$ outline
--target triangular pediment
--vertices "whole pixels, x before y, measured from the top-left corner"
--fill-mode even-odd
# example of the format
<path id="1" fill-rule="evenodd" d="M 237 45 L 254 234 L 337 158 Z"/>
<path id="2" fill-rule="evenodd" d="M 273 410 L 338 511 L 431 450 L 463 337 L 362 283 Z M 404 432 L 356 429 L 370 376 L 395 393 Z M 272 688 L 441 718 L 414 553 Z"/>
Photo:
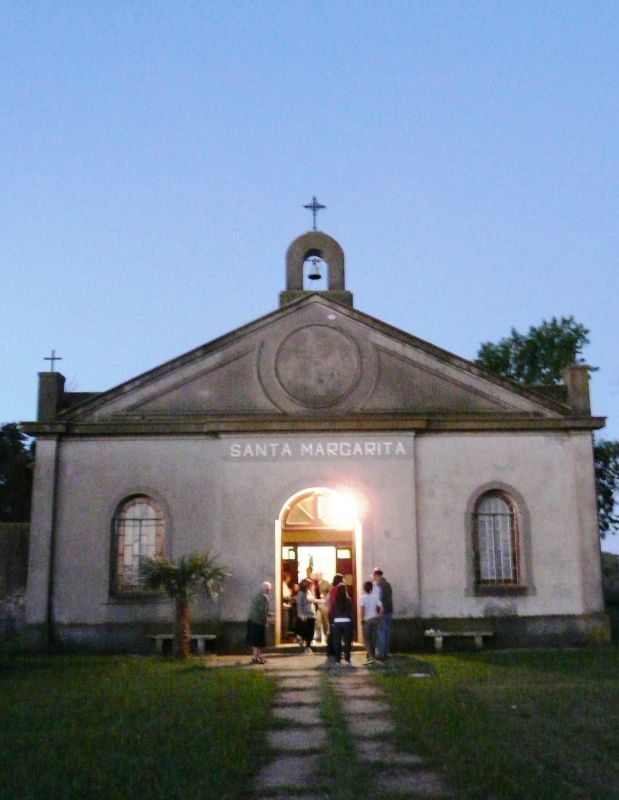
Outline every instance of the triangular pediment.
<path id="1" fill-rule="evenodd" d="M 351 414 L 492 415 L 519 414 L 553 418 L 568 413 L 566 406 L 483 372 L 472 363 L 315 292 L 233 332 L 64 412 L 62 418 L 79 421 L 119 419 L 182 418 L 198 416 L 260 416 L 325 417 Z"/>

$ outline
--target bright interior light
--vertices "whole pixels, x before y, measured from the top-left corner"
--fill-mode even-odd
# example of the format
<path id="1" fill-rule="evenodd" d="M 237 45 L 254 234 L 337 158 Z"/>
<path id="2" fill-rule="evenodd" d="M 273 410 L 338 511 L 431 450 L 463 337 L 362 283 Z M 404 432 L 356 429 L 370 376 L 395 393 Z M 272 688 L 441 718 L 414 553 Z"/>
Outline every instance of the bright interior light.
<path id="1" fill-rule="evenodd" d="M 360 503 L 356 492 L 348 488 L 338 491 L 329 497 L 329 515 L 335 527 L 354 529 L 360 515 Z"/>

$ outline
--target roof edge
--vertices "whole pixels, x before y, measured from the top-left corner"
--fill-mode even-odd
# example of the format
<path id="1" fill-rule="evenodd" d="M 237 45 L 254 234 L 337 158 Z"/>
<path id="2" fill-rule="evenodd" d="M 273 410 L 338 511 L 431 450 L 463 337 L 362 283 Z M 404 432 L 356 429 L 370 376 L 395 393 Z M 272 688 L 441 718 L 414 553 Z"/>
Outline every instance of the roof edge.
<path id="1" fill-rule="evenodd" d="M 430 343 L 403 330 L 337 300 L 318 291 L 307 294 L 238 328 L 142 373 L 109 389 L 91 393 L 89 398 L 59 412 L 58 419 L 68 421 L 93 411 L 107 402 L 142 386 L 154 378 L 163 376 L 184 365 L 208 355 L 217 349 L 253 333 L 279 317 L 287 316 L 303 306 L 318 303 L 332 307 L 342 314 L 363 324 L 369 324 L 384 335 L 419 349 L 450 365 L 488 381 L 506 390 L 517 394 L 563 417 L 572 416 L 574 411 L 568 404 L 552 398 L 530 385 L 524 386 L 509 379 L 498 376 L 483 369 L 471 361 Z"/>

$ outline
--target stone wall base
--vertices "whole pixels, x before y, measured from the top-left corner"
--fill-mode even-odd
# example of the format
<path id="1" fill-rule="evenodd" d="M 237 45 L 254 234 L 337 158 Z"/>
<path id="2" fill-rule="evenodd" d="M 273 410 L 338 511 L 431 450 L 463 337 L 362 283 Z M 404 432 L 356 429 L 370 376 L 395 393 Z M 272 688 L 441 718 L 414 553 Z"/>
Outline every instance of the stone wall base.
<path id="1" fill-rule="evenodd" d="M 423 635 L 428 628 L 450 631 L 493 630 L 495 636 L 485 640 L 487 649 L 500 649 L 510 647 L 554 646 L 576 646 L 611 640 L 611 629 L 609 617 L 603 613 L 585 615 L 520 617 L 506 616 L 487 618 L 402 618 L 393 620 L 392 652 L 432 652 L 434 642 Z M 154 644 L 149 635 L 172 632 L 172 625 L 135 624 L 71 625 L 56 625 L 51 649 L 62 652 L 89 653 L 121 653 L 154 654 Z M 192 632 L 216 634 L 217 638 L 212 649 L 219 654 L 247 653 L 249 649 L 245 643 L 245 622 L 197 622 L 192 628 Z M 28 625 L 20 633 L 20 641 L 24 650 L 48 650 L 48 640 L 45 626 Z M 473 641 L 468 639 L 445 639 L 445 649 L 461 650 L 473 648 Z M 274 639 L 272 626 L 266 642 L 272 646 Z"/>
<path id="2" fill-rule="evenodd" d="M 131 624 L 71 625 L 56 625 L 50 642 L 45 625 L 26 625 L 19 635 L 21 649 L 31 652 L 51 650 L 55 652 L 72 653 L 117 654 L 127 653 L 146 655 L 155 653 L 155 642 L 147 637 L 157 634 L 173 633 L 173 624 L 132 623 Z M 247 648 L 244 643 L 246 623 L 214 621 L 210 623 L 195 623 L 192 627 L 192 633 L 216 634 L 217 638 L 213 644 L 207 643 L 207 652 L 215 652 L 223 654 L 245 652 Z"/>
<path id="3" fill-rule="evenodd" d="M 489 630 L 494 632 L 494 636 L 485 640 L 484 647 L 491 649 L 546 646 L 576 646 L 611 640 L 611 630 L 609 618 L 604 612 L 584 615 L 497 616 L 481 618 L 454 618 L 398 619 L 393 620 L 392 651 L 433 651 L 433 639 L 424 637 L 425 629 L 439 629 L 447 631 L 466 631 Z M 473 639 L 445 639 L 445 649 L 468 649 L 474 647 Z"/>

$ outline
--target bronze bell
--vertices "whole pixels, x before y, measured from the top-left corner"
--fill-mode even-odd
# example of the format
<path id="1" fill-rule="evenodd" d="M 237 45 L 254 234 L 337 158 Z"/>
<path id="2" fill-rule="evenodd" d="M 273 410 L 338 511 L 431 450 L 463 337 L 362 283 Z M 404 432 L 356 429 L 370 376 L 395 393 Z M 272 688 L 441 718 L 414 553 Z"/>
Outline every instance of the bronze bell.
<path id="1" fill-rule="evenodd" d="M 320 280 L 322 276 L 319 265 L 321 260 L 317 258 L 310 258 L 312 266 L 307 276 L 309 280 Z"/>

